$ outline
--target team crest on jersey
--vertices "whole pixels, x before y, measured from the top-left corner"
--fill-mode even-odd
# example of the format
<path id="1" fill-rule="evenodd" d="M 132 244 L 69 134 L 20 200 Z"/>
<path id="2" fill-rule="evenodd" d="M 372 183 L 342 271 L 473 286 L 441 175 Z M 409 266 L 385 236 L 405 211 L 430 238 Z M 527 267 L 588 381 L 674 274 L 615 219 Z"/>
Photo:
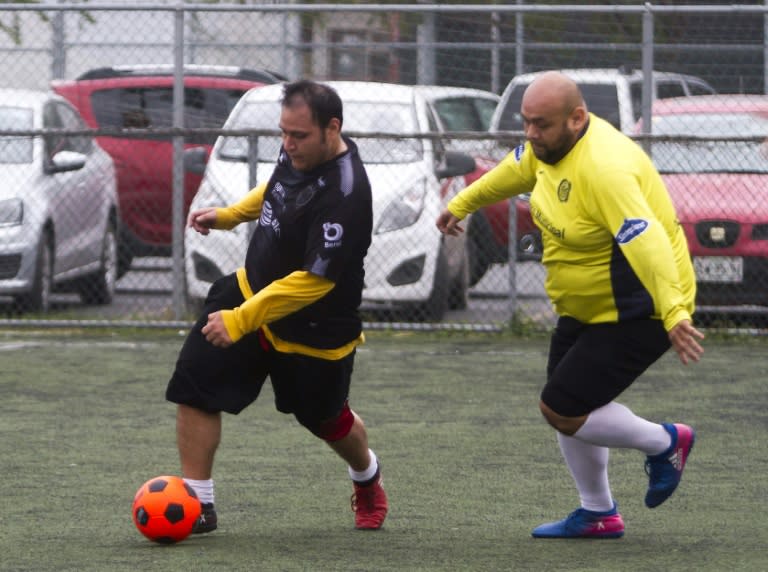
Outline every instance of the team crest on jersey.
<path id="1" fill-rule="evenodd" d="M 571 191 L 572 186 L 571 182 L 564 178 L 559 184 L 557 189 L 557 193 L 558 199 L 562 202 L 567 202 Z"/>
<path id="2" fill-rule="evenodd" d="M 296 204 L 300 207 L 305 205 L 310 202 L 313 197 L 317 191 L 315 184 L 312 184 L 307 187 L 301 190 L 296 199 Z"/>
<path id="3" fill-rule="evenodd" d="M 325 222 L 327 223 L 323 223 L 324 239 L 325 240 L 324 247 L 327 248 L 335 248 L 341 246 L 341 240 L 344 232 L 341 224 Z"/>
<path id="4" fill-rule="evenodd" d="M 525 145 L 524 144 L 520 144 L 519 146 L 514 149 L 514 156 L 515 160 L 519 163 L 521 160 L 525 149 Z"/>
<path id="5" fill-rule="evenodd" d="M 621 227 L 618 231 L 615 238 L 616 238 L 617 243 L 622 245 L 627 244 L 646 231 L 650 224 L 646 219 L 625 219 Z"/>

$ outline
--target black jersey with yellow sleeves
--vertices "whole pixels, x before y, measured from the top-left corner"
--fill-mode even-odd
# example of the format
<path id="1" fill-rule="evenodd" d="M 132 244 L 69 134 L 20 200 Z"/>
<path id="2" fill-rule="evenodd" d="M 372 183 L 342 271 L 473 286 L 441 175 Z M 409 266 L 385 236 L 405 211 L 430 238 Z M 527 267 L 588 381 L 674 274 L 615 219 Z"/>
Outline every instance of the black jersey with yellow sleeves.
<path id="1" fill-rule="evenodd" d="M 217 227 L 228 227 L 258 215 L 258 221 L 249 244 L 244 268 L 238 271 L 238 277 L 246 302 L 238 308 L 224 313 L 225 324 L 233 339 L 260 327 L 278 350 L 334 359 L 347 355 L 361 339 L 362 324 L 358 313 L 364 280 L 364 259 L 371 241 L 372 223 L 372 203 L 370 183 L 354 142 L 345 137 L 348 151 L 308 172 L 294 170 L 287 155 L 281 150 L 275 170 L 265 188 L 252 191 L 253 196 L 217 213 Z"/>
<path id="2" fill-rule="evenodd" d="M 558 314 L 575 318 L 585 323 L 615 322 L 640 318 L 660 318 L 668 330 L 683 319 L 690 319 L 694 309 L 695 278 L 686 240 L 664 183 L 647 155 L 636 143 L 593 114 L 583 135 L 565 157 L 553 165 L 537 160 L 528 142 L 514 150 L 500 164 L 457 195 L 447 207 L 459 219 L 487 204 L 529 191 L 531 214 L 541 231 L 544 248 L 542 262 L 547 269 L 546 290 Z"/>

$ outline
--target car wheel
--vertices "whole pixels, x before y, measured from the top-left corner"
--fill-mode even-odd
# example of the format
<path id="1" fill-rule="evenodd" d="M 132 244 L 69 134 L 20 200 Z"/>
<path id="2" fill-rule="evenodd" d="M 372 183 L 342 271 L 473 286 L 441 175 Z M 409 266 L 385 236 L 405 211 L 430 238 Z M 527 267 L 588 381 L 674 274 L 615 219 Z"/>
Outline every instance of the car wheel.
<path id="1" fill-rule="evenodd" d="M 415 317 L 417 321 L 434 322 L 442 320 L 448 308 L 449 296 L 450 289 L 448 271 L 448 265 L 444 251 L 441 248 L 437 260 L 436 268 L 434 276 L 432 292 L 427 300 L 416 307 Z"/>
<path id="2" fill-rule="evenodd" d="M 117 270 L 117 278 L 120 278 L 128 272 L 132 264 L 134 256 L 132 251 L 126 240 L 121 238 L 118 247 Z"/>
<path id="3" fill-rule="evenodd" d="M 485 213 L 480 210 L 472 214 L 467 231 L 467 244 L 469 263 L 469 286 L 475 286 L 483 277 L 492 263 L 491 249 L 493 246 L 493 236 L 491 228 Z"/>
<path id="4" fill-rule="evenodd" d="M 53 263 L 54 257 L 52 233 L 46 229 L 42 235 L 39 243 L 32 287 L 28 293 L 16 297 L 15 304 L 22 311 L 36 311 L 46 313 L 50 310 L 53 285 Z"/>
<path id="5" fill-rule="evenodd" d="M 94 274 L 81 280 L 78 285 L 78 291 L 81 299 L 84 303 L 102 305 L 110 304 L 114 298 L 118 273 L 118 250 L 116 233 L 114 227 L 110 223 L 105 233 L 102 244 L 101 264 L 99 270 Z"/>
<path id="6" fill-rule="evenodd" d="M 462 310 L 467 308 L 468 302 L 469 278 L 470 273 L 468 255 L 465 250 L 462 260 L 460 271 L 453 282 L 448 297 L 448 307 L 452 310 Z"/>

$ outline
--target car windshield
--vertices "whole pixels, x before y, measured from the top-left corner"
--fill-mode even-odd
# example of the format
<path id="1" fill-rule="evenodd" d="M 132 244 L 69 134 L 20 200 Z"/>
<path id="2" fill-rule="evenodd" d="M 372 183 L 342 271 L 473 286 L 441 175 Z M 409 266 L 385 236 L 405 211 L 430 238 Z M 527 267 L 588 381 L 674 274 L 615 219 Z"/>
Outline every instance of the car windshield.
<path id="1" fill-rule="evenodd" d="M 33 138 L 28 136 L 18 137 L 7 135 L 0 135 L 0 164 L 24 164 L 31 163 L 33 158 Z M 0 132 L 5 131 L 29 130 L 33 129 L 33 113 L 31 108 L 9 107 L 0 107 Z"/>
<path id="2" fill-rule="evenodd" d="M 405 135 L 419 132 L 412 106 L 404 104 L 384 104 L 377 102 L 348 101 L 344 103 L 344 133 L 380 133 L 396 135 Z M 362 158 L 368 164 L 391 164 L 416 162 L 421 160 L 423 152 L 421 140 L 412 138 L 391 138 L 356 136 L 355 140 Z M 240 108 L 237 115 L 228 127 L 234 129 L 278 130 L 280 104 L 276 102 L 251 102 Z M 248 145 L 248 138 L 241 136 L 225 137 L 219 152 L 220 158 L 242 160 L 247 157 Z M 257 138 L 258 160 L 262 162 L 274 162 L 277 157 L 281 142 L 280 136 L 261 136 Z"/>
<path id="3" fill-rule="evenodd" d="M 651 149 L 651 155 L 659 171 L 663 173 L 695 173 L 718 172 L 741 173 L 768 173 L 768 117 L 749 113 L 709 114 L 695 113 L 653 117 L 653 135 L 669 135 L 694 137 L 698 140 L 653 142 Z M 733 137 L 741 140 L 727 141 L 722 138 Z M 717 138 L 717 140 L 701 140 L 707 137 Z M 754 141 L 742 139 L 756 137 Z"/>

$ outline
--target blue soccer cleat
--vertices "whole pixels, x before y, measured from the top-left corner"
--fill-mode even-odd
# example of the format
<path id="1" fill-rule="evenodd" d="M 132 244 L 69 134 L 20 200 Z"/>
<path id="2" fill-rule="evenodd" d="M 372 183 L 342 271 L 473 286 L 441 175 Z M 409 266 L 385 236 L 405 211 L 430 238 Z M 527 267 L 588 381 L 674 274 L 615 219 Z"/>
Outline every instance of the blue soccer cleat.
<path id="1" fill-rule="evenodd" d="M 618 538 L 624 535 L 624 525 L 621 515 L 618 513 L 616 503 L 610 511 L 600 512 L 579 508 L 563 520 L 538 526 L 532 532 L 533 538 L 590 538 L 595 539 Z"/>
<path id="2" fill-rule="evenodd" d="M 664 423 L 663 427 L 672 436 L 672 442 L 668 450 L 658 455 L 648 456 L 645 465 L 646 471 L 649 476 L 649 485 L 645 499 L 645 503 L 648 508 L 655 508 L 661 504 L 674 493 L 681 479 L 684 468 L 695 441 L 695 431 L 688 425 Z"/>

